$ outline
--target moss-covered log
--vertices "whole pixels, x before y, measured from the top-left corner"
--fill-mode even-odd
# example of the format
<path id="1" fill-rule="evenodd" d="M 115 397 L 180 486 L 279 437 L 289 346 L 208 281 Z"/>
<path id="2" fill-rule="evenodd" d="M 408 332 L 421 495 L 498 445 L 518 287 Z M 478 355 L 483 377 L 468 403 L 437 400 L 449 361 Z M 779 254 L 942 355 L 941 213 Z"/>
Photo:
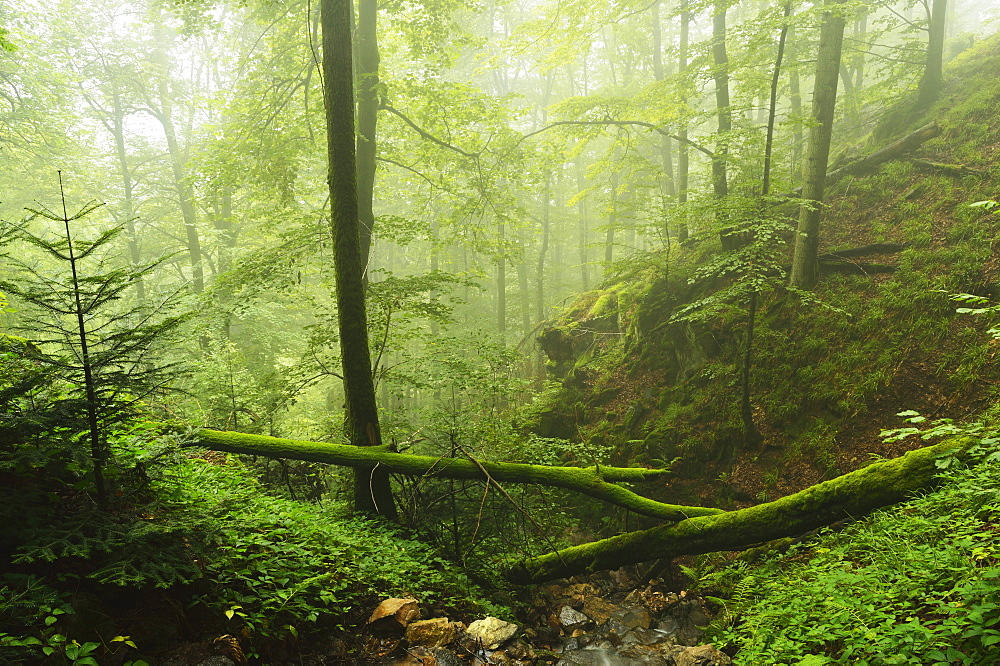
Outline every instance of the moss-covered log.
<path id="1" fill-rule="evenodd" d="M 721 509 L 682 506 L 658 502 L 641 496 L 613 482 L 636 482 L 648 480 L 667 474 L 669 470 L 611 467 L 561 467 L 515 463 L 491 462 L 396 453 L 381 447 L 366 447 L 286 439 L 232 432 L 226 432 L 202 429 L 191 444 L 219 451 L 320 462 L 368 470 L 376 469 L 396 474 L 482 480 L 486 480 L 484 470 L 493 481 L 544 485 L 568 489 L 612 503 L 640 514 L 668 521 L 680 521 L 692 516 L 704 516 L 724 513 Z"/>
<path id="2" fill-rule="evenodd" d="M 693 517 L 674 524 L 628 533 L 611 538 L 565 549 L 523 561 L 506 575 L 516 583 L 538 582 L 584 573 L 617 568 L 625 565 L 684 555 L 743 549 L 778 538 L 793 536 L 848 518 L 856 518 L 873 510 L 904 500 L 913 493 L 934 485 L 938 470 L 934 462 L 943 455 L 961 453 L 968 444 L 966 440 L 950 440 L 937 445 L 912 451 L 899 458 L 875 464 L 811 487 L 782 499 L 748 508 L 710 516 Z"/>

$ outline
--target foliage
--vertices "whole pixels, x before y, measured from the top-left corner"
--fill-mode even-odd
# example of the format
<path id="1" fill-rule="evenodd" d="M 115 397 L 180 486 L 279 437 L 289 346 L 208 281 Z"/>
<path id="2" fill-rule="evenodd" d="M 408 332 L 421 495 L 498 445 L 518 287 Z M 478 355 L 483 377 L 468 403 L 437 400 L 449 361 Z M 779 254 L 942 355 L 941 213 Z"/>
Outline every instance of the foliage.
<path id="1" fill-rule="evenodd" d="M 33 248 L 57 263 L 55 270 L 27 252 L 24 259 L 8 251 L 4 256 L 13 269 L 9 279 L 0 280 L 0 287 L 27 307 L 17 328 L 32 337 L 31 343 L 7 347 L 30 355 L 20 363 L 24 371 L 5 391 L 6 417 L 0 425 L 8 445 L 4 458 L 34 456 L 32 439 L 60 430 L 64 443 L 89 440 L 90 463 L 99 503 L 107 509 L 104 467 L 108 461 L 108 434 L 116 425 L 131 417 L 138 402 L 163 388 L 175 364 L 154 358 L 154 347 L 185 320 L 184 316 L 167 316 L 170 297 L 157 304 L 136 304 L 122 308 L 121 303 L 133 285 L 158 267 L 159 261 L 142 267 L 114 266 L 112 246 L 124 227 L 113 227 L 86 241 L 72 236 L 70 224 L 86 217 L 100 206 L 88 203 L 72 216 L 67 215 L 64 194 L 62 215 L 41 207 L 16 227 L 5 223 L 0 233 L 5 246 L 20 241 L 22 248 Z M 54 238 L 28 230 L 35 218 L 62 223 L 65 233 L 58 229 Z M 45 394 L 48 403 L 35 402 Z M 33 390 L 45 385 L 47 392 Z"/>
<path id="2" fill-rule="evenodd" d="M 996 595 L 1000 578 L 1000 552 L 996 547 L 995 532 L 1000 515 L 1000 452 L 993 437 L 982 441 L 973 465 L 944 464 L 946 484 L 938 491 L 852 524 L 838 532 L 828 530 L 816 538 L 791 546 L 786 553 L 772 555 L 751 570 L 743 568 L 710 582 L 723 582 L 728 593 L 724 604 L 726 622 L 716 625 L 713 639 L 739 649 L 736 664 L 856 663 L 861 664 L 989 664 L 1000 658 L 1000 596 Z"/>

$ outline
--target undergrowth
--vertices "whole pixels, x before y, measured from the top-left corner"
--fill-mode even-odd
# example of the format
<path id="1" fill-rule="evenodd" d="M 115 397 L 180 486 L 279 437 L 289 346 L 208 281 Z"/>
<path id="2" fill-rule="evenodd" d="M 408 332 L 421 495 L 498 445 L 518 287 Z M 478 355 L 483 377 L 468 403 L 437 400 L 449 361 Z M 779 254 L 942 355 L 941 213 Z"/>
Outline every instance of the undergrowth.
<path id="1" fill-rule="evenodd" d="M 78 617 L 94 613 L 93 597 L 116 596 L 115 589 L 142 592 L 160 589 L 183 605 L 205 634 L 242 636 L 249 656 L 259 655 L 277 644 L 308 645 L 308 636 L 335 635 L 364 620 L 382 597 L 414 596 L 428 612 L 459 617 L 487 614 L 509 618 L 510 610 L 490 603 L 471 581 L 432 547 L 385 523 L 349 516 L 344 505 L 336 502 L 300 502 L 273 496 L 237 458 L 212 453 L 205 459 L 186 455 L 156 440 L 146 443 L 145 470 L 149 477 L 142 501 L 120 506 L 114 515 L 87 508 L 51 505 L 52 518 L 24 529 L 0 580 L 0 659 L 3 663 L 36 662 L 55 651 L 68 658 L 88 646 L 87 655 L 101 656 L 127 647 L 134 658 L 151 659 L 157 648 L 127 635 L 112 643 L 107 623 L 92 626 Z M 75 594 L 82 588 L 90 595 Z"/>
<path id="2" fill-rule="evenodd" d="M 710 630 L 712 640 L 737 651 L 734 663 L 750 666 L 778 664 L 890 664 L 979 665 L 1000 662 L 1000 454 L 996 440 L 987 438 L 979 451 L 980 463 L 968 467 L 949 459 L 940 461 L 946 483 L 938 490 L 835 531 L 827 531 L 810 541 L 791 545 L 786 552 L 757 562 L 751 569 L 746 563 L 701 577 L 703 587 L 724 589 L 727 599 L 715 599 L 723 608 Z"/>

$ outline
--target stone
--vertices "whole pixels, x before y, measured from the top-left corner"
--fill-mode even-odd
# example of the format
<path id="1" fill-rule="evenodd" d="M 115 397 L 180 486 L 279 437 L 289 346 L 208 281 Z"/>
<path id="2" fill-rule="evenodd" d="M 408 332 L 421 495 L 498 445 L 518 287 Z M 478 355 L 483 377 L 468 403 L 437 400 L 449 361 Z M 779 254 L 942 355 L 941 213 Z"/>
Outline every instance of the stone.
<path id="1" fill-rule="evenodd" d="M 574 609 L 571 606 L 563 605 L 559 612 L 559 622 L 564 628 L 570 631 L 581 628 L 587 624 L 590 620 L 588 616 Z"/>
<path id="2" fill-rule="evenodd" d="M 413 646 L 436 647 L 442 647 L 454 641 L 458 634 L 458 628 L 447 617 L 413 621 L 407 626 L 405 636 L 409 644 Z"/>
<path id="3" fill-rule="evenodd" d="M 668 615 L 659 621 L 656 626 L 656 630 L 663 633 L 666 636 L 672 636 L 677 634 L 681 628 L 677 620 L 673 617 Z"/>
<path id="4" fill-rule="evenodd" d="M 487 650 L 495 650 L 515 636 L 520 629 L 518 625 L 506 622 L 492 616 L 472 622 L 466 631 L 467 635 Z"/>
<path id="5" fill-rule="evenodd" d="M 382 601 L 369 617 L 368 622 L 372 629 L 385 630 L 392 630 L 404 628 L 419 617 L 420 612 L 417 599 L 408 598 L 391 598 Z"/>
<path id="6" fill-rule="evenodd" d="M 612 618 L 618 621 L 630 629 L 635 629 L 639 628 L 646 629 L 650 627 L 652 620 L 649 611 L 642 607 L 623 607 L 612 612 Z"/>
<path id="7" fill-rule="evenodd" d="M 436 660 L 435 666 L 465 666 L 463 661 L 455 652 L 442 648 L 437 648 L 430 651 Z"/>
<path id="8" fill-rule="evenodd" d="M 615 605 L 606 601 L 600 597 L 593 596 L 585 598 L 582 610 L 584 614 L 597 624 L 602 624 L 608 620 L 613 612 L 618 608 Z"/>
<path id="9" fill-rule="evenodd" d="M 198 662 L 197 666 L 236 666 L 236 662 L 226 656 L 220 655 L 216 655 L 202 661 Z"/>
<path id="10" fill-rule="evenodd" d="M 692 647 L 688 647 L 674 657 L 675 666 L 732 666 L 732 661 L 729 656 L 716 649 L 713 644 L 706 644 Z"/>

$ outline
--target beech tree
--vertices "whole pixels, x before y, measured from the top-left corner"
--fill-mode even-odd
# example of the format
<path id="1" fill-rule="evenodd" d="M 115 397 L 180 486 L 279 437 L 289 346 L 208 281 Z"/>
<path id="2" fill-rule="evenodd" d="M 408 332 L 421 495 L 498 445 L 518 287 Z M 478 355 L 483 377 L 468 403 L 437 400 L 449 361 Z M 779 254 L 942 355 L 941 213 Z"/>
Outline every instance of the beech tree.
<path id="1" fill-rule="evenodd" d="M 843 16 L 836 10 L 843 0 L 827 0 L 828 10 L 824 13 L 818 50 L 812 110 L 813 125 L 810 129 L 810 136 L 803 176 L 802 203 L 800 210 L 798 228 L 795 242 L 791 278 L 792 286 L 804 289 L 812 289 L 817 284 L 819 276 L 819 264 L 818 255 L 820 224 L 824 196 L 839 78 L 845 21 Z"/>
<path id="2" fill-rule="evenodd" d="M 922 110 L 934 102 L 940 94 L 944 82 L 942 71 L 947 9 L 947 0 L 934 0 L 928 9 L 928 41 L 924 71 L 920 82 L 918 91 L 917 108 Z"/>
<path id="3" fill-rule="evenodd" d="M 331 230 L 334 244 L 336 287 L 342 370 L 346 407 L 346 434 L 351 444 L 358 446 L 378 446 L 382 443 L 376 402 L 368 337 L 363 274 L 364 260 L 361 254 L 356 176 L 353 74 L 351 42 L 351 0 L 323 0 L 321 8 L 324 87 L 328 152 L 328 180 L 331 204 Z M 396 514 L 388 472 L 375 468 L 354 474 L 354 505 L 356 510 L 393 518 Z"/>

